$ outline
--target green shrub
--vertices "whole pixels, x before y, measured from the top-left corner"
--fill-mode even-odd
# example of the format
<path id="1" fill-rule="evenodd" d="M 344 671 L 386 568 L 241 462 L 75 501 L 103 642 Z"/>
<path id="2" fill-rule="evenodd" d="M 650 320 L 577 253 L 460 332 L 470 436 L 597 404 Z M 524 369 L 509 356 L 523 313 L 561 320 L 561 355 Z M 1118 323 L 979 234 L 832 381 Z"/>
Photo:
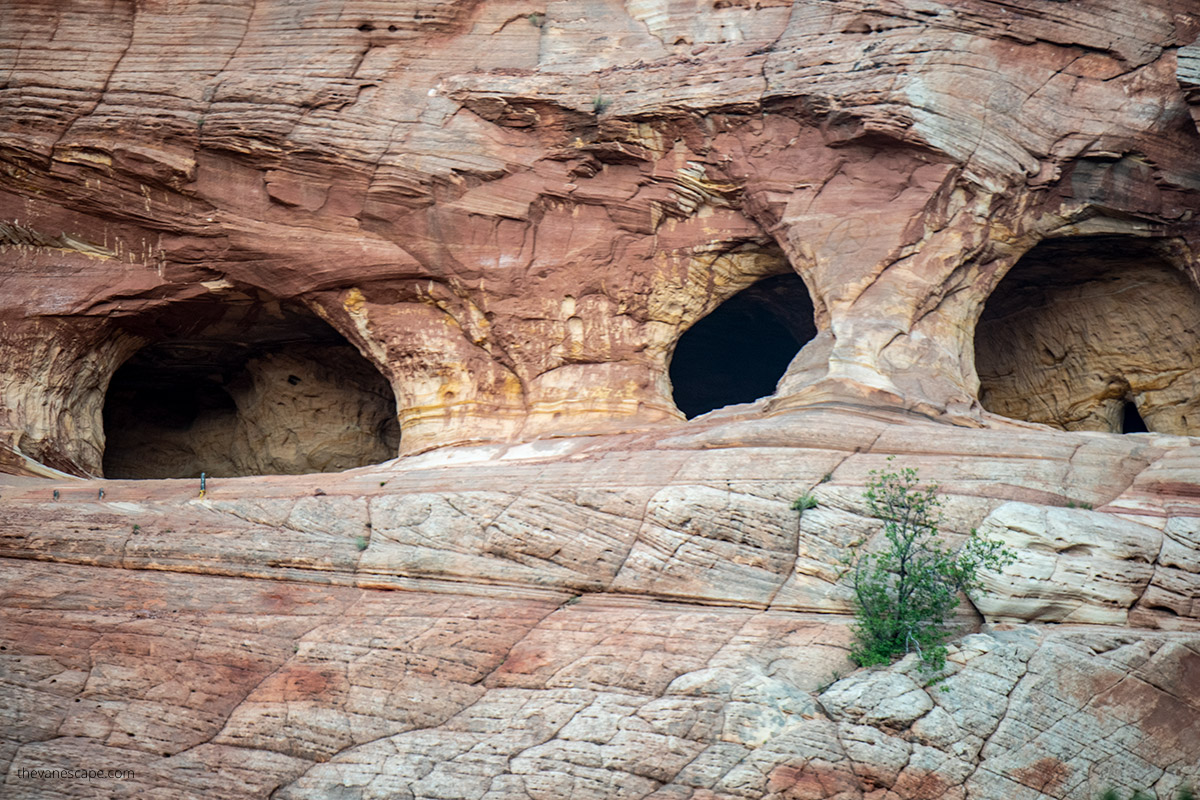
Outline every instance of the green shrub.
<path id="1" fill-rule="evenodd" d="M 1176 800 L 1195 800 L 1195 794 L 1191 788 L 1187 786 L 1182 786 L 1178 791 L 1176 795 Z M 1099 800 L 1122 800 L 1121 795 L 1113 788 L 1109 788 L 1101 794 Z M 1136 790 L 1129 796 L 1128 800 L 1153 800 L 1153 795 L 1140 790 Z"/>
<path id="2" fill-rule="evenodd" d="M 794 501 L 791 508 L 799 512 L 802 516 L 804 511 L 810 510 L 818 506 L 818 502 L 815 497 L 811 492 L 807 492 Z"/>
<path id="3" fill-rule="evenodd" d="M 886 544 L 880 551 L 867 552 L 858 541 L 844 560 L 842 577 L 854 588 L 856 619 L 851 659 L 861 666 L 890 663 L 896 657 L 911 652 L 918 653 L 926 669 L 939 670 L 945 663 L 948 616 L 959 605 L 958 591 L 970 594 L 984 591 L 977 574 L 983 569 L 999 570 L 1016 559 L 1016 554 L 998 541 L 988 540 L 973 531 L 958 551 L 950 551 L 937 536 L 941 504 L 936 495 L 936 486 L 918 487 L 917 469 L 905 468 L 897 472 L 872 471 L 864 496 L 871 515 L 883 521 Z"/>

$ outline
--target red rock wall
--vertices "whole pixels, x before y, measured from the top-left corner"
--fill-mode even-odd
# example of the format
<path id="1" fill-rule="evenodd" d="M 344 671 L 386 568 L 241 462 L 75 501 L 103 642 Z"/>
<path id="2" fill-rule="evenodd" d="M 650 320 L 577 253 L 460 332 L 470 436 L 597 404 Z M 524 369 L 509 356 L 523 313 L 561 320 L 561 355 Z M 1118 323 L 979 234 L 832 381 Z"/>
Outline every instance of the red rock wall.
<path id="1" fill-rule="evenodd" d="M 680 333 L 724 299 L 761 276 L 795 269 L 812 292 L 820 336 L 781 388 L 776 407 L 853 397 L 979 421 L 972 327 L 994 285 L 1017 259 L 1044 237 L 1110 233 L 1169 242 L 1175 267 L 1194 277 L 1197 131 L 1189 116 L 1190 66 L 1175 53 L 1200 33 L 1188 2 L 1055 4 L 814 2 L 698 5 L 521 3 L 10 3 L 7 76 L 0 98 L 0 215 L 10 227 L 5 286 L 6 388 L 9 442 L 32 457 L 89 473 L 98 471 L 94 406 L 124 351 L 113 346 L 122 325 L 185 299 L 252 291 L 318 308 L 393 382 L 407 453 L 449 443 L 632 429 L 678 421 L 665 372 Z M 23 364 L 29 337 L 59 339 L 55 351 Z M 87 360 L 100 359 L 89 389 L 65 385 Z M 70 323 L 70 332 L 46 332 L 49 321 Z"/>
<path id="2" fill-rule="evenodd" d="M 1196 0 L 832 0 L 684 2 L 13 0 L 0 4 L 0 455 L 0 583 L 5 796 L 549 798 L 1092 798 L 1109 785 L 1169 796 L 1200 777 L 1195 698 L 1200 695 L 1200 558 L 1189 404 L 1200 201 Z M 105 400 L 114 372 L 140 349 L 204 330 L 209 309 L 299 303 L 322 317 L 385 377 L 396 396 L 403 459 L 342 474 L 214 480 L 203 498 L 195 481 L 103 481 Z M 943 686 L 931 686 L 910 662 L 845 676 L 850 602 L 835 565 L 851 541 L 879 535 L 860 498 L 867 476 L 891 454 L 943 486 L 952 541 L 976 526 L 1021 552 L 960 621 L 977 632 L 956 644 Z M 1022 371 L 977 369 L 976 322 L 1038 244 L 1063 240 L 1149 253 L 1180 290 L 1148 295 L 1114 347 L 1129 363 L 1083 358 L 988 390 L 1011 401 L 982 407 L 979 381 Z M 816 330 L 769 398 L 686 423 L 672 399 L 668 368 L 679 336 L 725 300 L 764 277 L 792 273 L 808 286 Z M 991 337 L 1002 352 L 1095 337 L 1093 314 L 1131 307 L 1110 297 Z M 1106 369 L 1156 396 L 1142 436 L 1055 430 L 1111 423 Z M 97 766 L 136 774 L 95 784 L 29 778 L 21 769 Z M 1036 391 L 1077 412 L 1041 416 L 1020 403 Z M 294 414 L 285 406 L 257 415 L 278 435 Z M 789 503 L 806 491 L 820 504 L 798 520 Z"/>

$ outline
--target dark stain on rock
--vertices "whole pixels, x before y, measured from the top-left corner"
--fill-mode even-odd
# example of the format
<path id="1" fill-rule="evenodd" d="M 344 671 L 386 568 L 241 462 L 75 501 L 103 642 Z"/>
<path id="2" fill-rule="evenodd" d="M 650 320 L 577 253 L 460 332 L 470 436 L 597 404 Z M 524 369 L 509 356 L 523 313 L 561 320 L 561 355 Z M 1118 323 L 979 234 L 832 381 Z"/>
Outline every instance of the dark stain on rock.
<path id="1" fill-rule="evenodd" d="M 1017 769 L 1012 772 L 1012 778 L 1017 781 L 1044 794 L 1056 794 L 1069 776 L 1071 771 L 1069 767 L 1058 759 L 1050 757 L 1045 757 L 1024 768 Z"/>

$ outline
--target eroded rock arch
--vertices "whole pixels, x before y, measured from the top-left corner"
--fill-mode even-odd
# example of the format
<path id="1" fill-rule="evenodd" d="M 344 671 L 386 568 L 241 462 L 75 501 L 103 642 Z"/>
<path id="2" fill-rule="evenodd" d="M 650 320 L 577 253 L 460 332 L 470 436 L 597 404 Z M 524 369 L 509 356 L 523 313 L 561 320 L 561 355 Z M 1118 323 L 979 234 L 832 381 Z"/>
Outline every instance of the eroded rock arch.
<path id="1" fill-rule="evenodd" d="M 779 381 L 800 349 L 817 335 L 812 301 L 805 283 L 798 275 L 790 272 L 765 278 L 735 294 L 683 332 L 676 343 L 670 367 L 674 401 L 682 413 L 690 418 L 730 405 L 750 402 L 773 394 Z"/>
<path id="2" fill-rule="evenodd" d="M 152 321 L 129 324 L 150 342 L 122 364 L 110 380 L 104 404 L 104 475 L 111 478 L 195 477 L 202 472 L 215 476 L 328 472 L 380 462 L 396 455 L 399 439 L 394 397 L 387 381 L 339 333 L 299 303 L 243 298 L 176 303 L 158 312 Z"/>
<path id="3" fill-rule="evenodd" d="M 992 413 L 1069 430 L 1136 432 L 1139 421 L 1151 432 L 1193 435 L 1200 433 L 1200 297 L 1193 281 L 1175 265 L 1167 243 L 1127 236 L 1097 235 L 1043 241 L 1023 256 L 989 296 L 975 331 L 975 353 L 982 405 Z"/>

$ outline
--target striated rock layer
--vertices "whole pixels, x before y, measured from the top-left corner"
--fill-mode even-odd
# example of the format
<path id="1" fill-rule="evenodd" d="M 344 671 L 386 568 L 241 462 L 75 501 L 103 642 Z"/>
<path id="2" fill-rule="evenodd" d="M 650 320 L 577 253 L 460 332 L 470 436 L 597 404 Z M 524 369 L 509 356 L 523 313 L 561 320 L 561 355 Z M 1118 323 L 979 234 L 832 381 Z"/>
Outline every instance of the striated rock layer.
<path id="1" fill-rule="evenodd" d="M 1143 788 L 1163 800 L 1200 781 L 1200 477 L 1197 473 L 1200 303 L 1200 3 L 1195 0 L 671 0 L 117 0 L 0 0 L 0 704 L 5 797 L 859 799 L 1068 800 Z M 1020 555 L 957 620 L 966 630 L 938 683 L 911 662 L 859 672 L 847 661 L 851 599 L 836 573 L 848 546 L 881 538 L 861 491 L 890 456 L 942 488 L 949 541 L 978 528 Z M 41 769 L 122 770 L 121 776 L 43 776 Z M 789 505 L 804 492 L 819 503 L 799 516 Z"/>
<path id="2" fill-rule="evenodd" d="M 997 285 L 1021 293 L 1021 257 L 1046 239 L 1153 252 L 1165 270 L 1194 281 L 1198 237 L 1194 53 L 1200 9 L 1190 0 L 1051 2 L 799 0 L 793 3 L 491 2 L 49 2 L 21 0 L 7 5 L 0 107 L 0 242 L 4 243 L 1 430 L 14 450 L 71 473 L 100 474 L 106 438 L 96 416 L 114 371 L 138 349 L 179 335 L 179 316 L 195 303 L 293 302 L 314 310 L 373 363 L 394 389 L 406 454 L 447 444 L 627 430 L 679 421 L 667 372 L 682 332 L 727 299 L 765 276 L 798 273 L 811 295 L 816 332 L 779 387 L 774 406 L 868 401 L 992 425 L 980 406 L 974 326 Z M 1081 398 L 1106 395 L 1071 360 L 1053 373 L 1060 392 L 1032 373 L 996 394 L 1037 394 L 1033 405 L 997 401 L 996 412 L 1071 427 L 1101 424 Z M 1121 364 L 1118 376 L 1164 409 L 1195 390 L 1196 378 L 1181 351 L 1169 363 Z M 1171 334 L 1175 311 L 1151 301 L 1141 329 Z M 1186 414 L 1150 411 L 1160 432 L 1192 433 Z M 1025 365 L 1046 358 L 1035 339 L 1014 356 Z M 1156 374 L 1146 389 L 1131 372 Z M 1089 255 L 1074 273 L 1084 283 Z"/>
<path id="3" fill-rule="evenodd" d="M 452 448 L 340 474 L 212 480 L 201 499 L 196 481 L 75 481 L 8 477 L 1 486 L 0 568 L 3 572 L 7 790 L 17 797 L 92 796 L 23 777 L 20 770 L 99 762 L 136 775 L 99 784 L 114 798 L 163 791 L 175 797 L 772 798 L 1073 798 L 1149 786 L 1163 799 L 1199 779 L 1200 513 L 1190 439 L 1157 435 L 981 431 L 851 411 L 795 410 L 776 416 L 734 415 L 655 435 L 570 438 L 524 445 Z M 848 660 L 850 596 L 836 580 L 836 558 L 859 536 L 880 537 L 861 496 L 864 481 L 893 454 L 941 485 L 950 539 L 977 527 L 1020 551 L 1018 563 L 988 581 L 991 593 L 956 621 L 972 634 L 951 647 L 950 676 L 934 682 L 909 660 L 889 669 L 855 672 Z M 809 491 L 820 504 L 797 518 L 789 503 Z"/>

